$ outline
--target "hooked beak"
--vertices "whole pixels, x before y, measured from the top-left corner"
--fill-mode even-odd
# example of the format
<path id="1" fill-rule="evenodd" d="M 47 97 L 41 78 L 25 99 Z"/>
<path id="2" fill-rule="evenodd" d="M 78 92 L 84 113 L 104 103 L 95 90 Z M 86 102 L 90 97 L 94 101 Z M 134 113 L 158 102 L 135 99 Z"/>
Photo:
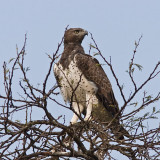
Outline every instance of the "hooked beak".
<path id="1" fill-rule="evenodd" d="M 88 31 L 84 30 L 84 35 L 87 35 L 88 37 Z"/>

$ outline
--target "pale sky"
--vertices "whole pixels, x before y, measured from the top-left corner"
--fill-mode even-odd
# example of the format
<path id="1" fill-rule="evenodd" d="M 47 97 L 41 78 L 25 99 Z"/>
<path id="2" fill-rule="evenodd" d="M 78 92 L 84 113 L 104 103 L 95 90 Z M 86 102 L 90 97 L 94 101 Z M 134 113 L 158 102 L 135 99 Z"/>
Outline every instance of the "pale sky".
<path id="1" fill-rule="evenodd" d="M 32 84 L 36 85 L 39 83 L 42 85 L 43 80 L 49 66 L 49 60 L 46 53 L 51 55 L 57 50 L 57 45 L 60 41 L 63 35 L 66 26 L 72 27 L 80 27 L 92 33 L 102 53 L 108 61 L 111 55 L 113 67 L 121 84 L 125 84 L 125 92 L 127 96 L 133 88 L 126 72 L 125 72 L 128 68 L 129 60 L 131 59 L 134 47 L 135 40 L 137 41 L 142 34 L 143 36 L 136 55 L 135 62 L 143 66 L 143 72 L 137 71 L 135 75 L 137 84 L 141 84 L 149 75 L 158 61 L 160 61 L 160 1 L 158 0 L 112 0 L 80 0 L 82 1 L 74 0 L 12 0 L 0 0 L 0 94 L 5 93 L 2 91 L 3 79 L 3 72 L 2 68 L 4 60 L 8 62 L 10 58 L 16 57 L 16 43 L 20 51 L 23 45 L 25 33 L 27 33 L 27 42 L 26 51 L 27 53 L 25 61 L 26 66 L 29 66 L 31 70 L 28 72 L 28 76 Z M 112 84 L 115 95 L 120 107 L 124 104 L 115 81 L 107 66 L 103 66 Z M 156 79 L 150 82 L 145 89 L 149 94 L 156 95 L 160 89 L 159 80 L 160 82 L 160 74 Z M 72 116 L 72 113 L 64 110 L 62 114 L 62 108 L 54 107 L 55 104 L 49 106 L 50 111 L 57 117 L 61 114 L 66 115 L 68 123 Z M 84 38 L 83 45 L 85 49 L 85 52 L 88 53 L 90 43 L 92 42 L 90 36 Z M 53 74 L 49 78 L 48 88 L 51 88 L 55 84 L 55 80 Z M 19 78 L 19 74 L 17 70 L 13 83 L 18 84 Z M 60 94 L 57 98 L 64 104 Z M 19 92 L 14 84 L 15 94 Z M 18 115 L 17 119 L 21 119 L 23 115 Z M 159 104 L 155 104 L 156 108 L 160 108 Z M 101 63 L 104 63 L 101 58 L 98 58 Z M 40 117 L 35 115 L 35 119 Z M 61 48 L 61 53 L 63 49 L 63 45 Z M 138 96 L 136 100 L 140 100 Z M 158 122 L 154 125 L 157 126 Z"/>

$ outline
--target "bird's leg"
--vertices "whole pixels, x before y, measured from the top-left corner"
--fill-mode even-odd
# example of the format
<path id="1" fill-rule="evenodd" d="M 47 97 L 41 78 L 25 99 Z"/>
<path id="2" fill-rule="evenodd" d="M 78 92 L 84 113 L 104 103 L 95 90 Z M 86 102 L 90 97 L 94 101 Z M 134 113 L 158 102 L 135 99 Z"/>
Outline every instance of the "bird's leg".
<path id="1" fill-rule="evenodd" d="M 76 113 L 74 113 L 70 123 L 73 124 L 77 122 L 79 117 L 77 116 L 81 114 L 84 108 L 82 104 L 79 103 L 78 105 L 77 102 L 72 102 L 72 106 L 73 106 L 73 108 Z M 78 113 L 76 114 L 76 113 Z M 78 114 L 78 115 L 77 114 Z"/>
<path id="2" fill-rule="evenodd" d="M 84 119 L 84 121 L 86 121 L 91 120 L 91 116 L 93 101 L 93 97 L 94 99 L 93 95 L 89 94 L 86 94 L 86 107 L 87 107 L 86 111 L 86 115 Z"/>

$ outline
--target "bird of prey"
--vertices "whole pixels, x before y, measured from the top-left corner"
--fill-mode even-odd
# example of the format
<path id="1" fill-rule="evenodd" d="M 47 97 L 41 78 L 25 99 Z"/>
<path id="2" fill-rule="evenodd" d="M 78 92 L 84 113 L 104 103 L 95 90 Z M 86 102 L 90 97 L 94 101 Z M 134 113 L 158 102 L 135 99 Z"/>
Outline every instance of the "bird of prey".
<path id="1" fill-rule="evenodd" d="M 79 28 L 71 28 L 65 31 L 64 38 L 64 50 L 60 59 L 59 62 L 54 65 L 54 71 L 55 77 L 59 86 L 63 97 L 65 102 L 71 102 L 74 112 L 74 114 L 71 120 L 71 125 L 77 122 L 81 113 L 85 113 L 84 121 L 88 121 L 93 119 L 98 120 L 102 122 L 110 122 L 113 118 L 119 111 L 118 104 L 115 98 L 112 88 L 111 84 L 106 74 L 97 59 L 89 55 L 85 54 L 84 50 L 81 44 L 84 37 L 89 34 L 86 30 Z M 118 135 L 118 139 L 124 139 L 123 134 L 118 134 L 124 132 L 125 129 L 120 125 L 118 115 L 115 121 L 114 121 L 111 129 L 113 133 Z"/>

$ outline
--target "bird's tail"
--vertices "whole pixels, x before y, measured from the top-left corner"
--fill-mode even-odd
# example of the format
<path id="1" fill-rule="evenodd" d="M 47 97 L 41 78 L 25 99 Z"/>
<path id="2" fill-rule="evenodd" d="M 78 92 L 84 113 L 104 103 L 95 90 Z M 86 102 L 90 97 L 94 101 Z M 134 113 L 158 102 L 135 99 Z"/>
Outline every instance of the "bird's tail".
<path id="1" fill-rule="evenodd" d="M 118 140 L 123 140 L 124 138 L 124 136 L 128 138 L 132 138 L 132 137 L 124 127 L 119 123 L 115 125 L 114 123 L 111 127 L 112 134 L 113 133 Z"/>

